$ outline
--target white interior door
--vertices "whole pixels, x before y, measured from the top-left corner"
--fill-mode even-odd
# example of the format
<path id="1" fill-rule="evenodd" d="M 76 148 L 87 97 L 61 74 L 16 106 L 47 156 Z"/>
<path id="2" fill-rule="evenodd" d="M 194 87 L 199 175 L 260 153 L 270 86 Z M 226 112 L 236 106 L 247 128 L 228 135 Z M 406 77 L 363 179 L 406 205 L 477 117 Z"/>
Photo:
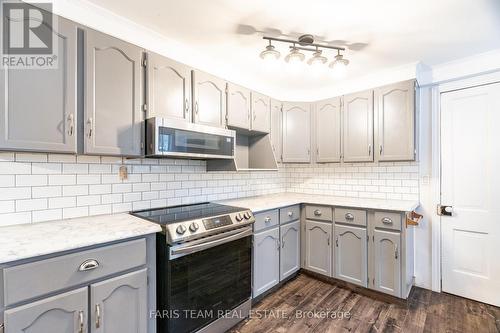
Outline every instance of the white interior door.
<path id="1" fill-rule="evenodd" d="M 498 306 L 500 306 L 500 261 L 498 254 L 500 247 L 500 131 L 498 127 L 500 123 L 500 83 L 465 89 L 441 94 L 441 142 L 442 148 L 441 205 L 452 206 L 453 216 L 441 216 L 442 244 L 442 291 L 451 293 Z"/>

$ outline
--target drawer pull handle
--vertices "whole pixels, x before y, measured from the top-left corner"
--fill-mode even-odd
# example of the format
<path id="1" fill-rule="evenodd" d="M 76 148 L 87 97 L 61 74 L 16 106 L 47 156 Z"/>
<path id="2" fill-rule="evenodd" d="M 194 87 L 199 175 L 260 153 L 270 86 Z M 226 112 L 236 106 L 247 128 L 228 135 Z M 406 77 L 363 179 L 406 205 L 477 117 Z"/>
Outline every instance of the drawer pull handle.
<path id="1" fill-rule="evenodd" d="M 265 217 L 265 221 L 264 219 L 265 223 L 270 223 L 271 222 L 271 218 L 269 216 Z"/>
<path id="2" fill-rule="evenodd" d="M 389 217 L 385 217 L 381 219 L 382 223 L 387 224 L 393 224 L 393 223 L 392 219 L 388 218 Z"/>
<path id="3" fill-rule="evenodd" d="M 84 331 L 84 315 L 83 311 L 79 311 L 79 328 L 78 332 L 81 333 L 85 332 Z"/>
<path id="4" fill-rule="evenodd" d="M 345 216 L 346 220 L 354 220 L 354 215 L 351 213 L 346 213 Z"/>
<path id="5" fill-rule="evenodd" d="M 95 326 L 96 328 L 100 328 L 101 316 L 100 304 L 96 304 L 95 309 L 96 320 L 95 321 Z"/>
<path id="6" fill-rule="evenodd" d="M 398 259 L 398 255 L 399 257 L 398 252 L 398 246 L 399 245 L 395 244 L 395 259 Z"/>
<path id="7" fill-rule="evenodd" d="M 287 215 L 290 217 L 294 216 L 293 215 L 293 211 L 289 211 Z"/>
<path id="8" fill-rule="evenodd" d="M 322 214 L 321 210 L 317 209 L 314 211 L 314 215 L 317 216 L 321 216 Z"/>
<path id="9" fill-rule="evenodd" d="M 85 261 L 79 266 L 79 271 L 87 271 L 95 269 L 99 267 L 99 263 L 97 260 L 93 259 L 89 259 Z"/>

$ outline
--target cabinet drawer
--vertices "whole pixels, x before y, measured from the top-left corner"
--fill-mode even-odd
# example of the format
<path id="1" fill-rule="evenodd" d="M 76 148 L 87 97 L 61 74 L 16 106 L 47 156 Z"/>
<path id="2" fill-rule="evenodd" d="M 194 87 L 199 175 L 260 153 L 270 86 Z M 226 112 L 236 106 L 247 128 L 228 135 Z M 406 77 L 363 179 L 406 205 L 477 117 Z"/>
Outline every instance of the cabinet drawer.
<path id="1" fill-rule="evenodd" d="M 308 205 L 305 207 L 306 211 L 306 218 L 309 219 L 314 220 L 318 220 L 332 222 L 333 218 L 333 212 L 331 207 L 325 206 L 316 206 Z"/>
<path id="2" fill-rule="evenodd" d="M 277 210 L 272 210 L 254 214 L 255 220 L 254 227 L 254 231 L 256 232 L 263 229 L 273 226 L 278 225 L 279 223 L 278 214 L 278 210 L 276 209 Z"/>
<path id="3" fill-rule="evenodd" d="M 345 223 L 355 225 L 365 226 L 367 225 L 366 216 L 366 211 L 362 210 L 342 208 L 335 208 L 335 222 Z"/>
<path id="4" fill-rule="evenodd" d="M 375 218 L 374 227 L 377 228 L 381 228 L 397 230 L 401 230 L 401 214 L 399 213 L 379 212 L 375 212 Z"/>
<path id="5" fill-rule="evenodd" d="M 145 265 L 146 261 L 146 239 L 139 239 L 130 241 L 57 257 L 11 267 L 4 269 L 4 300 L 6 306 L 63 289 L 86 283 L 86 282 L 137 267 Z M 97 264 L 96 268 L 91 268 Z"/>
<path id="6" fill-rule="evenodd" d="M 282 208 L 278 211 L 280 211 L 280 224 L 282 224 L 286 223 L 300 219 L 300 205 L 295 205 L 288 207 Z"/>

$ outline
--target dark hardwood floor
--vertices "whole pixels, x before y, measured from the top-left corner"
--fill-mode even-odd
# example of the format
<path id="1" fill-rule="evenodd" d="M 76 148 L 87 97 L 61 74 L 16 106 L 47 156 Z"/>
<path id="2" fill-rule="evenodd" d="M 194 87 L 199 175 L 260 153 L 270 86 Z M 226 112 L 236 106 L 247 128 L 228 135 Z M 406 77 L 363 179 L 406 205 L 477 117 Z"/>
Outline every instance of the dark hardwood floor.
<path id="1" fill-rule="evenodd" d="M 299 274 L 297 278 L 290 281 L 277 291 L 267 296 L 253 307 L 251 317 L 237 325 L 229 332 L 236 333 L 273 332 L 279 333 L 298 332 L 458 332 L 500 332 L 500 308 L 443 293 L 437 293 L 419 288 L 413 290 L 407 305 L 396 305 L 370 298 L 341 287 L 317 280 L 305 274 Z"/>

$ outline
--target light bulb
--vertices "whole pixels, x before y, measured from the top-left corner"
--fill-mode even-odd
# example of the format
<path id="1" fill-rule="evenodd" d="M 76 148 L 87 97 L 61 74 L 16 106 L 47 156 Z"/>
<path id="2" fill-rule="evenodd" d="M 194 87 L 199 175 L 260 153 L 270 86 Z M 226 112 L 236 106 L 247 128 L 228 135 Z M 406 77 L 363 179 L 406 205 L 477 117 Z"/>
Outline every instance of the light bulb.
<path id="1" fill-rule="evenodd" d="M 338 54 L 339 55 L 335 56 L 335 60 L 330 63 L 329 67 L 333 69 L 333 72 L 336 77 L 341 77 L 345 75 L 347 71 L 347 65 L 349 64 L 349 60 L 345 59 L 344 59 L 342 55 Z"/>
<path id="2" fill-rule="evenodd" d="M 289 63 L 300 63 L 304 61 L 305 57 L 306 56 L 297 49 L 298 48 L 293 47 L 290 53 L 285 57 L 285 61 Z"/>
<path id="3" fill-rule="evenodd" d="M 274 46 L 273 45 L 269 45 L 267 46 L 266 46 L 265 50 L 260 53 L 260 57 L 265 60 L 275 60 L 279 59 L 280 55 L 280 52 L 276 50 Z"/>

